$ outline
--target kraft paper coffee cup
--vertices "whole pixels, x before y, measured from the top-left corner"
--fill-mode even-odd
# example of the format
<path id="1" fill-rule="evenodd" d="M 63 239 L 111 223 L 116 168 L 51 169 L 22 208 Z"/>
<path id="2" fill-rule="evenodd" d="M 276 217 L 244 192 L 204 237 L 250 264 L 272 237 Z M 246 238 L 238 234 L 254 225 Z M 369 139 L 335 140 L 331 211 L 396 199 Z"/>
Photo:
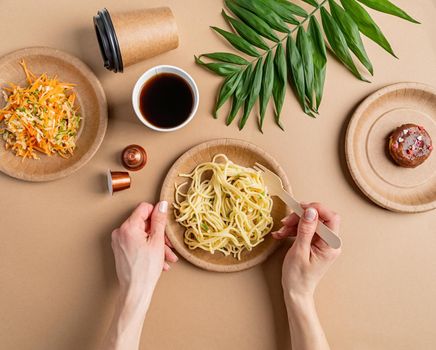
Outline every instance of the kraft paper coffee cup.
<path id="1" fill-rule="evenodd" d="M 103 59 L 106 68 L 115 72 L 122 72 L 124 68 L 164 52 L 177 48 L 179 43 L 178 33 L 175 18 L 170 8 L 166 7 L 155 8 L 131 11 L 110 13 L 107 9 L 100 10 L 94 18 L 94 25 L 100 49 Z"/>

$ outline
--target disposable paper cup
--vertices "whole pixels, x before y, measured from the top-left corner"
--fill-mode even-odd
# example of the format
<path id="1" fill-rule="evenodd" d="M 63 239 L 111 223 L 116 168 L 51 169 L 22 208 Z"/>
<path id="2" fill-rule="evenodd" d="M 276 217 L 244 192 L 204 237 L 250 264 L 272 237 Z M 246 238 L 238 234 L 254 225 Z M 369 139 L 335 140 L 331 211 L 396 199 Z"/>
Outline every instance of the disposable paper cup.
<path id="1" fill-rule="evenodd" d="M 166 7 L 146 9 L 125 12 L 119 12 L 111 13 L 106 9 L 100 10 L 94 18 L 94 24 L 97 37 L 104 63 L 106 68 L 115 72 L 122 72 L 124 68 L 164 52 L 177 48 L 179 43 L 178 31 L 175 18 L 170 8 Z"/>
<path id="2" fill-rule="evenodd" d="M 197 111 L 199 103 L 199 92 L 196 84 L 194 80 L 187 72 L 180 68 L 168 65 L 160 65 L 154 67 L 143 73 L 134 86 L 132 94 L 132 100 L 133 108 L 138 119 L 146 126 L 154 130 L 162 132 L 168 132 L 180 129 L 187 125 L 194 117 Z M 183 79 L 184 79 L 191 89 L 193 96 L 193 105 L 192 110 L 188 118 L 181 124 L 172 128 L 161 128 L 154 125 L 145 119 L 140 110 L 140 96 L 142 88 L 150 78 L 163 73 L 169 73 L 177 75 Z"/>

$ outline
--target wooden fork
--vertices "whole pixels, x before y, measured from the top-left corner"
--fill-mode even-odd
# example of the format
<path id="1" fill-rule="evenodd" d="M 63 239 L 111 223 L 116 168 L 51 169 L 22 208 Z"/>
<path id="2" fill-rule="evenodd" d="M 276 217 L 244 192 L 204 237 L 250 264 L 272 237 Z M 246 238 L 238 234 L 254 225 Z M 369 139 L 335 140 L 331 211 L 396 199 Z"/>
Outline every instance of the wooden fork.
<path id="1" fill-rule="evenodd" d="M 269 192 L 273 196 L 277 196 L 294 211 L 297 215 L 301 217 L 304 212 L 300 205 L 284 188 L 282 183 L 281 178 L 261 164 L 256 162 L 253 168 L 261 173 Z M 317 227 L 316 233 L 331 247 L 335 249 L 341 247 L 341 239 L 331 230 L 324 224 L 320 220 Z"/>

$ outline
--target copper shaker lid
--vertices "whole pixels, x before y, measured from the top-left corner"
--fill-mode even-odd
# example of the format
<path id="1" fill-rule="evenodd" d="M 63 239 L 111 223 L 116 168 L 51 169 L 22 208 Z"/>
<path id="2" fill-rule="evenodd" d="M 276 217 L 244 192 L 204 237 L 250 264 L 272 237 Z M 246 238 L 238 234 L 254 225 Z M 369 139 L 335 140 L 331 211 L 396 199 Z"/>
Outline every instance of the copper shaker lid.
<path id="1" fill-rule="evenodd" d="M 138 145 L 134 144 L 128 146 L 122 151 L 121 160 L 124 167 L 129 170 L 133 171 L 137 171 L 143 168 L 147 162 L 147 154 L 143 147 Z"/>

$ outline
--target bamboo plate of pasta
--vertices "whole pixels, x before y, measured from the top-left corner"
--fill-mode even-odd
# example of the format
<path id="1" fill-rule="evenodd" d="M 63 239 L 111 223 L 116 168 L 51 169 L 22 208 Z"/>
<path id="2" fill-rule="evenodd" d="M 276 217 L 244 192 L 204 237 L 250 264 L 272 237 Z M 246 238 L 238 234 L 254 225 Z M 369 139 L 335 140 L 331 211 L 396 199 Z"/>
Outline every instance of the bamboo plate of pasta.
<path id="1" fill-rule="evenodd" d="M 200 144 L 187 151 L 173 165 L 165 178 L 161 192 L 161 199 L 170 202 L 169 218 L 166 233 L 177 252 L 194 265 L 207 270 L 221 272 L 232 272 L 247 269 L 263 262 L 273 253 L 280 243 L 272 238 L 269 233 L 280 227 L 280 220 L 288 214 L 288 209 L 278 198 L 270 196 L 260 174 L 251 168 L 255 162 L 262 163 L 281 177 L 286 189 L 291 192 L 289 182 L 283 170 L 276 160 L 262 149 L 248 142 L 232 139 L 217 139 Z"/>

